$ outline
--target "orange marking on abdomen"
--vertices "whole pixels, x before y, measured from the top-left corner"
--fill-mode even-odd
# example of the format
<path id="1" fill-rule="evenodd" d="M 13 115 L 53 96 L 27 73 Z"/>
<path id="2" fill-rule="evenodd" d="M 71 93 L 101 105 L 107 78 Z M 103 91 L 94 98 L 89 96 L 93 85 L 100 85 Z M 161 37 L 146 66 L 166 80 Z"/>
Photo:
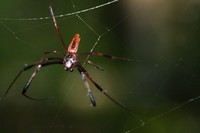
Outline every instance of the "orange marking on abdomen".
<path id="1" fill-rule="evenodd" d="M 68 52 L 71 53 L 76 53 L 78 49 L 80 40 L 80 35 L 79 34 L 75 34 L 75 35 L 70 44 L 68 48 Z"/>

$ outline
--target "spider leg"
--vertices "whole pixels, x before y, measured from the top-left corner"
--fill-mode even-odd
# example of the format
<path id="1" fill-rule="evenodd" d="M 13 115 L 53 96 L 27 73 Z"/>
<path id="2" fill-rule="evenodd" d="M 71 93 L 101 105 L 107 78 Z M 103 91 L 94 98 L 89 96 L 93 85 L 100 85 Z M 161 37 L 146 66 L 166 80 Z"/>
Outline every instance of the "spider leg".
<path id="1" fill-rule="evenodd" d="M 20 70 L 20 71 L 15 78 L 11 83 L 8 88 L 5 94 L 5 96 L 6 96 L 10 89 L 13 85 L 23 72 L 30 69 L 35 66 L 35 64 L 31 64 L 31 65 L 26 66 Z"/>
<path id="2" fill-rule="evenodd" d="M 104 71 L 104 69 L 100 67 L 99 67 L 94 63 L 88 60 L 82 60 L 80 61 L 84 61 L 84 62 L 89 64 L 100 70 Z"/>
<path id="3" fill-rule="evenodd" d="M 37 65 L 35 70 L 28 81 L 27 82 L 24 87 L 22 91 L 22 95 L 23 95 L 28 98 L 32 100 L 39 101 L 46 100 L 49 98 L 38 99 L 32 98 L 26 95 L 26 93 L 32 81 L 40 70 L 41 67 L 43 67 L 43 64 L 47 61 L 51 59 L 55 59 L 53 58 L 46 58 L 42 60 L 37 64 Z M 54 65 L 55 63 L 55 62 L 50 62 L 49 64 L 45 64 L 45 66 L 50 65 L 53 63 Z M 58 64 L 63 64 L 63 62 L 59 60 L 59 62 L 56 62 Z"/>
<path id="4" fill-rule="evenodd" d="M 90 98 L 90 103 L 91 101 L 92 106 L 96 106 L 95 98 L 94 97 L 91 90 L 88 82 L 87 81 L 87 77 L 85 73 L 84 72 L 80 72 L 82 79 L 87 90 L 89 98 Z"/>
<path id="5" fill-rule="evenodd" d="M 118 57 L 109 55 L 103 53 L 97 52 L 92 52 L 88 53 L 78 54 L 80 56 L 85 56 L 90 55 L 101 56 L 111 59 L 117 59 L 121 60 L 132 61 L 132 59 L 122 57 Z"/>
<path id="6" fill-rule="evenodd" d="M 32 98 L 26 95 L 26 91 L 27 91 L 32 81 L 35 77 L 39 71 L 42 66 L 43 65 L 39 64 L 36 66 L 36 68 L 34 72 L 31 76 L 31 77 L 27 82 L 24 87 L 22 91 L 22 95 L 23 95 L 28 98 L 32 100 L 39 101 L 44 100 L 47 98 L 43 99 L 38 99 Z"/>
<path id="7" fill-rule="evenodd" d="M 30 69 L 34 67 L 35 66 L 39 67 L 37 66 L 40 65 L 40 67 L 44 67 L 49 65 L 58 64 L 63 64 L 62 59 L 63 58 L 54 57 L 50 58 L 46 58 L 44 59 L 39 62 L 37 62 L 33 64 L 26 66 L 20 70 L 20 71 L 11 83 L 8 88 L 5 94 L 5 97 L 13 85 L 23 72 L 25 72 L 25 71 Z M 23 89 L 22 94 L 28 98 L 33 100 L 37 100 L 29 97 L 30 96 L 25 95 L 26 92 L 31 82 L 30 78 L 29 81 L 28 81 Z M 50 62 L 44 62 L 45 59 L 45 61 L 49 60 L 53 60 Z M 40 68 L 37 68 L 34 73 L 35 73 L 35 76 L 37 72 L 35 72 L 39 70 L 36 70 Z M 32 73 L 32 79 L 34 78 Z"/>
<path id="8" fill-rule="evenodd" d="M 86 70 L 87 69 L 83 68 L 83 66 L 79 63 L 77 62 L 76 66 L 78 70 L 80 73 L 84 73 L 87 77 L 88 79 L 89 77 L 89 79 L 96 87 L 99 91 L 103 93 L 106 97 L 119 106 L 125 110 L 129 110 L 128 109 L 127 107 L 123 105 L 118 102 L 107 93 L 101 86 L 96 83 L 96 81 L 91 78 L 89 74 Z"/>
<path id="9" fill-rule="evenodd" d="M 55 54 L 65 56 L 67 55 L 61 52 L 55 51 L 45 51 L 44 53 L 45 55 L 50 54 Z"/>
<path id="10" fill-rule="evenodd" d="M 53 1 L 51 1 L 51 5 L 49 7 L 51 15 L 53 19 L 54 25 L 58 36 L 64 48 L 67 50 L 66 44 L 65 43 L 61 34 L 58 26 L 57 23 L 54 13 L 53 8 Z"/>

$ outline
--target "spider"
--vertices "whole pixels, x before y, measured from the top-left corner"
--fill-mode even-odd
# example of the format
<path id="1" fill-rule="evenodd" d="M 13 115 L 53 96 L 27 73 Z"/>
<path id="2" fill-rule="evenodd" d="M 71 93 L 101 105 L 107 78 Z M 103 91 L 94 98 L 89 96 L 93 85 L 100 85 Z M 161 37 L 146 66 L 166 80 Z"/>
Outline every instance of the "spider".
<path id="1" fill-rule="evenodd" d="M 32 64 L 23 67 L 15 78 L 11 83 L 8 88 L 5 94 L 5 96 L 6 96 L 10 89 L 18 78 L 19 78 L 22 73 L 34 67 L 35 67 L 35 69 L 29 80 L 26 83 L 21 93 L 26 97 L 32 100 L 39 101 L 47 99 L 48 98 L 40 99 L 36 99 L 29 96 L 26 93 L 31 83 L 38 73 L 42 67 L 58 64 L 64 65 L 64 70 L 72 72 L 75 68 L 78 70 L 84 83 L 85 88 L 87 89 L 87 93 L 89 97 L 92 106 L 96 106 L 95 98 L 94 97 L 90 88 L 89 84 L 87 80 L 88 78 L 94 85 L 94 86 L 108 98 L 113 102 L 123 108 L 126 109 L 126 107 L 118 102 L 113 98 L 98 84 L 96 82 L 89 74 L 79 61 L 78 57 L 83 56 L 87 56 L 92 55 L 97 56 L 101 56 L 112 59 L 119 59 L 126 60 L 130 61 L 130 59 L 119 57 L 111 56 L 103 53 L 97 52 L 93 52 L 81 54 L 77 54 L 77 52 L 79 45 L 80 39 L 80 35 L 76 33 L 70 44 L 68 48 L 66 46 L 57 24 L 52 5 L 52 2 L 49 7 L 50 11 L 53 21 L 57 34 L 62 44 L 62 45 L 66 51 L 66 53 L 64 53 L 56 51 L 48 51 L 44 53 L 47 54 L 53 54 L 60 55 L 64 58 L 58 57 L 48 57 L 44 58 L 41 60 Z M 103 69 L 97 66 L 97 65 L 92 62 L 88 60 L 81 60 L 93 66 L 98 69 L 103 70 Z"/>

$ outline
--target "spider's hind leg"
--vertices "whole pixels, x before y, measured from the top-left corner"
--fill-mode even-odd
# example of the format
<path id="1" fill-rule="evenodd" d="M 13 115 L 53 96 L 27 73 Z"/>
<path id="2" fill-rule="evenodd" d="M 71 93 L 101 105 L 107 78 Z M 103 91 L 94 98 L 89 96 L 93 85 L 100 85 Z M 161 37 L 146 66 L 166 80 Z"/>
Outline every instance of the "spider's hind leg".
<path id="1" fill-rule="evenodd" d="M 84 74 L 96 87 L 99 91 L 103 93 L 106 97 L 119 106 L 125 110 L 128 110 L 128 108 L 122 104 L 117 101 L 106 92 L 101 86 L 96 83 L 96 81 L 91 78 L 89 74 L 85 69 L 86 68 L 82 68 L 84 67 L 79 63 L 78 62 L 76 66 L 77 68 L 80 73 L 84 73 Z"/>
<path id="2" fill-rule="evenodd" d="M 90 99 L 91 104 L 94 108 L 96 105 L 95 99 L 90 88 L 89 84 L 87 80 L 87 75 L 84 73 L 86 72 L 84 72 L 79 69 L 78 69 L 80 73 L 85 86 L 85 88 L 86 88 L 88 93 L 87 93 Z"/>

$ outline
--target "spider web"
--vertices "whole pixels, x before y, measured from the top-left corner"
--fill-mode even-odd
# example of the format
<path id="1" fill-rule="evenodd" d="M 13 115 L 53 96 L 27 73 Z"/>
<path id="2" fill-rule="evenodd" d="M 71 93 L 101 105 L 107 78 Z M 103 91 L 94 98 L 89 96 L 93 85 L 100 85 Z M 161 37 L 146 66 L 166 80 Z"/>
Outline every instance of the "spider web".
<path id="1" fill-rule="evenodd" d="M 30 64 L 44 57 L 43 51 L 50 50 L 64 51 L 60 42 L 56 34 L 48 8 L 50 1 L 28 1 L 23 0 L 14 4 L 9 0 L 1 2 L 0 6 L 1 64 L 0 92 L 1 96 L 0 100 L 1 118 L 2 123 L 0 127 L 0 131 L 5 132 L 89 132 L 158 132 L 183 133 L 199 131 L 199 107 L 198 109 L 200 95 L 199 86 L 199 27 L 200 15 L 199 10 L 200 3 L 194 0 L 182 1 L 163 1 L 153 0 L 149 1 L 139 0 L 130 1 L 112 0 L 95 1 L 91 0 L 55 1 L 54 6 L 57 21 L 66 44 L 68 44 L 76 33 L 81 34 L 81 41 L 78 53 L 97 51 L 123 57 L 129 57 L 135 60 L 132 62 L 110 60 L 99 57 L 84 57 L 103 67 L 106 71 L 99 71 L 86 64 L 84 66 L 95 80 L 112 96 L 118 101 L 129 108 L 131 112 L 125 111 L 110 101 L 90 84 L 97 102 L 97 107 L 91 107 L 85 90 L 78 71 L 71 73 L 62 71 L 62 66 L 50 66 L 41 70 L 29 89 L 27 94 L 35 97 L 50 96 L 54 96 L 50 100 L 42 102 L 29 101 L 20 94 L 22 88 L 32 72 L 31 70 L 23 74 L 15 84 L 7 96 L 3 96 L 7 87 L 24 63 Z"/>

